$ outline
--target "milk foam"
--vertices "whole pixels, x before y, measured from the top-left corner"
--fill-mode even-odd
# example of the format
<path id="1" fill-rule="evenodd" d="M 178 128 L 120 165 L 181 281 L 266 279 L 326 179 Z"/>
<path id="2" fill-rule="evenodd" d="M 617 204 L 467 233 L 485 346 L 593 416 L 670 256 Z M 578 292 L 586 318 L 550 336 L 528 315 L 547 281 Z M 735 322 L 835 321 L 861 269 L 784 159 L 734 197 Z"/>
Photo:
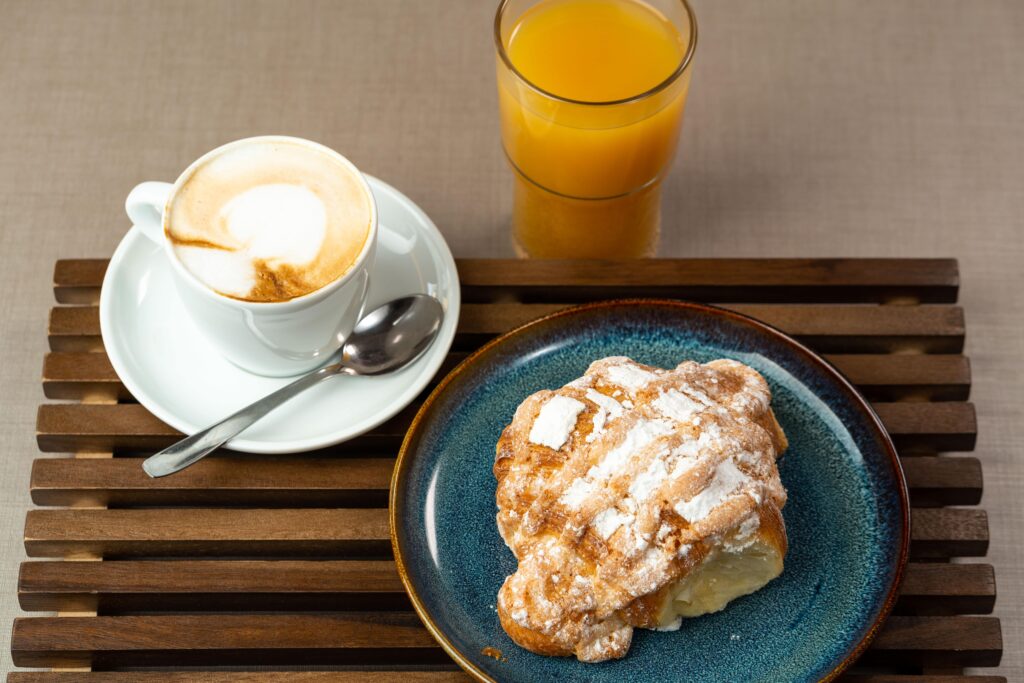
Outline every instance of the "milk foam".
<path id="1" fill-rule="evenodd" d="M 325 206 L 313 192 L 300 185 L 268 184 L 252 188 L 235 197 L 224 206 L 228 231 L 241 243 L 246 245 L 245 249 L 252 257 L 299 265 L 310 263 L 319 252 L 325 236 L 327 219 Z M 282 230 L 281 226 L 288 226 L 288 231 Z"/>
<path id="2" fill-rule="evenodd" d="M 282 301 L 310 293 L 341 277 L 356 262 L 369 234 L 372 211 L 370 201 L 356 175 L 329 153 L 297 143 L 274 139 L 230 148 L 199 167 L 179 190 L 169 210 L 167 234 L 181 263 L 205 285 L 226 296 L 253 301 Z"/>
<path id="3" fill-rule="evenodd" d="M 185 245 L 178 245 L 175 250 L 179 259 L 186 268 L 212 289 L 229 296 L 243 298 L 256 287 L 256 272 L 250 256 L 244 252 L 240 252 Z"/>

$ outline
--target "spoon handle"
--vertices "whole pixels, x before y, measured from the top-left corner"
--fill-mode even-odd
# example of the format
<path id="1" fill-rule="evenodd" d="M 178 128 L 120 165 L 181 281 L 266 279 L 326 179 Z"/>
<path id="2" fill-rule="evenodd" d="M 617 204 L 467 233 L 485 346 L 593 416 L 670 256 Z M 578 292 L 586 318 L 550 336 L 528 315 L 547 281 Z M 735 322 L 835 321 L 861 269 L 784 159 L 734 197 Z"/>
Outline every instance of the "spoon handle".
<path id="1" fill-rule="evenodd" d="M 190 466 L 240 433 L 248 427 L 282 404 L 328 377 L 345 371 L 337 364 L 332 364 L 303 376 L 231 415 L 219 422 L 182 440 L 146 459 L 142 465 L 145 472 L 153 478 L 168 475 Z"/>

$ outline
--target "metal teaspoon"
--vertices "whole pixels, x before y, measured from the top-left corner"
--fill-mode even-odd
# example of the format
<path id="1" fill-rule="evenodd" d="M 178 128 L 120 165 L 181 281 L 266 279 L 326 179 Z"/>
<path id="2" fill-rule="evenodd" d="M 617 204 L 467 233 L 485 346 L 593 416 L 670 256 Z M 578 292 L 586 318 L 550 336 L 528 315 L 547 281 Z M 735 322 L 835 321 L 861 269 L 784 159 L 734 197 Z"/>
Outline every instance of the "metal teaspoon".
<path id="1" fill-rule="evenodd" d="M 338 375 L 377 375 L 395 370 L 413 361 L 428 347 L 439 331 L 444 313 L 438 300 L 428 295 L 418 294 L 391 301 L 370 312 L 359 321 L 343 347 L 341 361 L 320 368 L 279 389 L 213 425 L 182 440 L 145 460 L 141 466 L 152 477 L 162 477 L 188 467 L 219 447 L 286 401 L 326 379 Z"/>

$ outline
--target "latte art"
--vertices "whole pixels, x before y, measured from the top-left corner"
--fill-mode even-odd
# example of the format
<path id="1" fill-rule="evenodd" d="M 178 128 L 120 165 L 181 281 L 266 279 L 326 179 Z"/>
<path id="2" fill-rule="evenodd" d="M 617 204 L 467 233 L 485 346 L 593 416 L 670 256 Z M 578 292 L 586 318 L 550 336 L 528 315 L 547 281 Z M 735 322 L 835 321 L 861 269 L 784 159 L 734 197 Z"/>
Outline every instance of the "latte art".
<path id="1" fill-rule="evenodd" d="M 358 261 L 370 232 L 373 212 L 371 200 L 358 174 L 325 150 L 289 141 L 274 140 L 233 147 L 197 167 L 179 189 L 168 209 L 165 231 L 181 264 L 209 288 L 225 296 L 255 302 L 285 301 L 316 291 L 343 276 Z"/>

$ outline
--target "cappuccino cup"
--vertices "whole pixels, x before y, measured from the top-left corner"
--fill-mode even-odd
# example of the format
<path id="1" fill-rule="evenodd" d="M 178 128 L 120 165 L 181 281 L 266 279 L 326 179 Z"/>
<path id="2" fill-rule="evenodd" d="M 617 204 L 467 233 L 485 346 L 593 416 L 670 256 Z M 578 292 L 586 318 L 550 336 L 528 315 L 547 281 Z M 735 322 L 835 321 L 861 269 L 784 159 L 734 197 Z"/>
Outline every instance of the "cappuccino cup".
<path id="1" fill-rule="evenodd" d="M 178 297 L 197 328 L 224 357 L 244 370 L 267 376 L 293 376 L 320 366 L 343 345 L 358 320 L 366 299 L 378 232 L 377 208 L 370 188 L 360 171 L 341 154 L 311 141 L 285 136 L 262 136 L 235 141 L 214 149 L 193 162 L 174 183 L 146 182 L 135 187 L 126 198 L 126 209 L 135 229 L 160 246 L 170 264 Z"/>

